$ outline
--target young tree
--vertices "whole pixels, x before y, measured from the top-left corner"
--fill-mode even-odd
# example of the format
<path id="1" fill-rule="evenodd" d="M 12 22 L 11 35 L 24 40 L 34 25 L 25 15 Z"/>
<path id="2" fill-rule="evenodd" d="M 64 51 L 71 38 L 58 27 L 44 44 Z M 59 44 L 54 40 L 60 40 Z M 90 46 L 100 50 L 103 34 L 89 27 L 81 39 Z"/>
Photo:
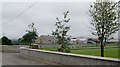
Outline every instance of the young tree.
<path id="1" fill-rule="evenodd" d="M 24 43 L 29 43 L 30 46 L 32 43 L 35 43 L 35 41 L 37 38 L 38 37 L 36 28 L 34 27 L 34 23 L 32 23 L 28 25 L 29 29 L 30 30 L 26 30 L 27 33 L 24 35 L 22 36 L 24 37 L 17 39 L 20 41 Z"/>
<path id="2" fill-rule="evenodd" d="M 89 11 L 92 18 L 92 22 L 91 23 L 93 27 L 93 29 L 96 31 L 92 32 L 93 35 L 97 35 L 100 41 L 101 45 L 101 57 L 104 57 L 104 47 L 106 43 L 107 40 L 111 39 L 111 36 L 119 30 L 119 27 L 120 23 L 118 21 L 118 12 L 117 7 L 118 9 L 118 3 L 116 2 L 111 1 L 107 0 L 108 1 L 100 0 L 96 0 L 98 1 L 94 2 L 94 4 L 90 6 L 91 8 Z"/>
<path id="3" fill-rule="evenodd" d="M 70 29 L 70 25 L 69 27 L 67 24 L 70 20 L 70 18 L 67 18 L 67 16 L 69 12 L 70 11 L 64 12 L 63 20 L 61 20 L 58 18 L 55 19 L 57 20 L 55 26 L 56 26 L 56 30 L 54 31 L 52 31 L 52 35 L 54 35 L 56 37 L 57 41 L 58 44 L 61 45 L 61 48 L 58 49 L 59 51 L 64 52 L 70 52 L 70 48 L 68 47 L 70 39 L 70 35 L 69 37 L 67 34 Z"/>

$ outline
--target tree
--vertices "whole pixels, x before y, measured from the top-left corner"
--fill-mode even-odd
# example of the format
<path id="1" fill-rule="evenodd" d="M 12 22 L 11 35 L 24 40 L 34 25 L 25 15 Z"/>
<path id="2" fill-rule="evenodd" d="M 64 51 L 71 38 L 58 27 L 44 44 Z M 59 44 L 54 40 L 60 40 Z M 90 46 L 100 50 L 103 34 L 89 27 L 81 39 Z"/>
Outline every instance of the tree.
<path id="1" fill-rule="evenodd" d="M 54 35 L 56 37 L 57 41 L 58 44 L 61 45 L 61 48 L 58 49 L 59 51 L 64 52 L 70 52 L 70 48 L 68 47 L 70 39 L 70 35 L 69 37 L 67 34 L 70 29 L 70 25 L 69 27 L 67 24 L 70 20 L 70 18 L 67 18 L 67 16 L 69 12 L 70 11 L 64 12 L 63 20 L 61 20 L 58 18 L 55 19 L 57 20 L 55 26 L 56 26 L 56 30 L 54 31 L 52 31 L 52 35 Z"/>
<path id="2" fill-rule="evenodd" d="M 10 39 L 9 39 L 5 36 L 4 35 L 1 39 L 2 41 L 2 45 L 12 45 L 12 43 Z"/>
<path id="3" fill-rule="evenodd" d="M 101 57 L 104 57 L 104 47 L 106 43 L 107 40 L 111 39 L 112 35 L 118 31 L 119 29 L 120 22 L 119 24 L 118 20 L 119 16 L 118 18 L 118 12 L 117 7 L 118 9 L 118 3 L 116 2 L 111 1 L 107 0 L 108 1 L 100 0 L 96 0 L 98 1 L 94 2 L 94 4 L 90 6 L 92 8 L 89 10 L 90 14 L 91 18 L 92 16 L 92 20 L 91 25 L 94 27 L 91 29 L 96 30 L 92 32 L 92 34 L 98 36 L 98 37 L 100 41 L 101 47 Z"/>
<path id="4" fill-rule="evenodd" d="M 27 33 L 24 35 L 23 36 L 23 37 L 18 39 L 18 41 L 25 43 L 28 43 L 30 45 L 33 43 L 35 43 L 35 41 L 37 38 L 38 37 L 36 28 L 34 27 L 34 23 L 32 23 L 28 25 L 29 29 L 30 30 L 26 30 Z"/>

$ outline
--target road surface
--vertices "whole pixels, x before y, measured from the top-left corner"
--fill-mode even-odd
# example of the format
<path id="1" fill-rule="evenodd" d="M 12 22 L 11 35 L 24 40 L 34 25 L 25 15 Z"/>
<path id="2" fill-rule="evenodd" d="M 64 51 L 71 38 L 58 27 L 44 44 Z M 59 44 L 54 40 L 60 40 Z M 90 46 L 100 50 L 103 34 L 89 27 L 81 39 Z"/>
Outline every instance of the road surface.
<path id="1" fill-rule="evenodd" d="M 35 60 L 22 57 L 21 57 L 19 53 L 2 53 L 2 65 L 55 65 L 57 64 L 53 63 L 41 60 L 42 61 L 37 61 Z"/>

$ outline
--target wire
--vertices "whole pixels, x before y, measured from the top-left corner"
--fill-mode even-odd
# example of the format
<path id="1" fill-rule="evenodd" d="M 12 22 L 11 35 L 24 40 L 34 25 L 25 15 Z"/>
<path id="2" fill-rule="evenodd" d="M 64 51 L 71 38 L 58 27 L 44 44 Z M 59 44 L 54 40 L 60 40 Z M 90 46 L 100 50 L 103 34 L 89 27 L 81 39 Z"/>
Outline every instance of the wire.
<path id="1" fill-rule="evenodd" d="M 19 14 L 9 21 L 10 22 L 11 22 L 23 14 L 28 10 L 34 6 L 37 2 L 36 2 L 31 5 L 26 9 Z"/>

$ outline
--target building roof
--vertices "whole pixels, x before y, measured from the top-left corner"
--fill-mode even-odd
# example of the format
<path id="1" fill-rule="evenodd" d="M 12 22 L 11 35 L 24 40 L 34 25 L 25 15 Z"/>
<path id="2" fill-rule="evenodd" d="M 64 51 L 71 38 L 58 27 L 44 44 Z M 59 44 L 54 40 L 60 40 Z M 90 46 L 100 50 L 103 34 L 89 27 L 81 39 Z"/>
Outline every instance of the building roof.
<path id="1" fill-rule="evenodd" d="M 36 39 L 35 43 L 41 43 L 41 39 L 43 41 L 47 41 L 45 40 L 50 41 L 56 41 L 56 38 L 54 36 L 46 35 L 42 35 Z"/>
<path id="2" fill-rule="evenodd" d="M 47 35 L 41 35 L 40 37 L 44 38 L 45 39 L 51 40 L 55 40 L 57 39 L 53 36 Z"/>

